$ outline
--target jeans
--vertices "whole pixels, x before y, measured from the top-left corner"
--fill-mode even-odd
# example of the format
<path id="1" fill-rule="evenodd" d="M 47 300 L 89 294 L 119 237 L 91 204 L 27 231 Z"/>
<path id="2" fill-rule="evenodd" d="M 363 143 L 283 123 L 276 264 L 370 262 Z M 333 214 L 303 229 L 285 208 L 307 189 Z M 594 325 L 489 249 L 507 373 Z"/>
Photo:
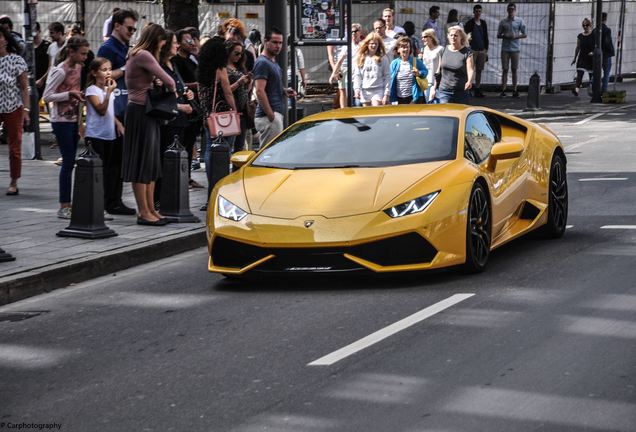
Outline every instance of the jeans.
<path id="1" fill-rule="evenodd" d="M 62 164 L 59 177 L 59 203 L 71 203 L 72 181 L 72 176 L 75 163 L 78 142 L 79 138 L 77 122 L 52 122 L 52 128 L 57 140 L 62 159 Z"/>
<path id="2" fill-rule="evenodd" d="M 438 89 L 435 96 L 439 99 L 439 103 L 458 103 L 460 104 L 467 103 L 470 95 L 470 93 L 466 91 L 462 90 L 450 90 Z"/>
<path id="3" fill-rule="evenodd" d="M 603 59 L 602 64 L 603 73 L 602 82 L 602 93 L 607 92 L 608 88 L 609 80 L 611 73 L 612 59 L 611 57 L 607 57 Z"/>

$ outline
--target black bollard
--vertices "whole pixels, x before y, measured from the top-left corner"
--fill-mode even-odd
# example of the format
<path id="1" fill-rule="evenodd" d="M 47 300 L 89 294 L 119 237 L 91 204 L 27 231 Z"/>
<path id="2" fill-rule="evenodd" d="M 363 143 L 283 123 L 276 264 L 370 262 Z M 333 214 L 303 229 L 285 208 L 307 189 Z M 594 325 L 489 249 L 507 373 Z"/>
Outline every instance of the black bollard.
<path id="1" fill-rule="evenodd" d="M 529 80 L 527 100 L 527 110 L 538 110 L 540 107 L 540 77 L 536 71 L 532 76 L 531 76 Z"/>
<path id="2" fill-rule="evenodd" d="M 164 154 L 160 201 L 160 211 L 163 216 L 171 222 L 182 223 L 193 223 L 200 222 L 200 219 L 191 213 L 189 203 L 189 177 L 188 156 L 186 150 L 181 144 L 177 135 L 175 135 L 172 145 L 165 150 Z"/>
<path id="3" fill-rule="evenodd" d="M 4 262 L 15 261 L 16 258 L 14 257 L 10 254 L 6 252 L 1 248 L 0 249 L 0 262 Z"/>
<path id="4" fill-rule="evenodd" d="M 212 174 L 209 186 L 209 192 L 211 192 L 215 184 L 221 179 L 230 173 L 230 149 L 225 139 L 223 137 L 221 132 L 214 140 L 213 140 L 209 149 L 210 153 L 209 160 L 211 165 L 210 169 Z"/>
<path id="5" fill-rule="evenodd" d="M 98 239 L 116 236 L 116 232 L 106 226 L 104 222 L 104 201 L 102 161 L 88 143 L 85 151 L 77 158 L 76 163 L 71 221 L 68 227 L 58 232 L 56 236 L 65 237 L 73 237 L 89 239 Z"/>

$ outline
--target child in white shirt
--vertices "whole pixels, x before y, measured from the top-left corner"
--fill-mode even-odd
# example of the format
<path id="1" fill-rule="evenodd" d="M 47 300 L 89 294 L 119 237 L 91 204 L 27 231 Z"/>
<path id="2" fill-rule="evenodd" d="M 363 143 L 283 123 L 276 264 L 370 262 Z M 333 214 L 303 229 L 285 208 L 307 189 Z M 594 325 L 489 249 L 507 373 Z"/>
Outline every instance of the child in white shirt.
<path id="1" fill-rule="evenodd" d="M 111 78 L 112 68 L 110 61 L 102 57 L 98 57 L 92 61 L 89 67 L 89 74 L 85 94 L 87 101 L 87 109 L 85 139 L 93 143 L 97 140 L 110 142 L 103 145 L 109 144 L 116 139 L 116 134 L 123 134 L 123 126 L 119 120 L 114 116 L 114 91 L 117 87 L 116 82 Z"/>
<path id="2" fill-rule="evenodd" d="M 115 145 L 121 145 L 121 140 L 116 140 L 117 136 L 123 136 L 124 126 L 114 115 L 114 92 L 117 88 L 117 82 L 111 78 L 112 66 L 108 59 L 101 57 L 97 57 L 90 63 L 87 85 L 85 92 L 87 112 L 86 117 L 85 141 L 96 151 L 102 160 L 104 192 L 104 203 L 107 208 L 115 201 L 119 202 L 121 198 L 121 186 L 120 175 L 121 157 L 117 157 L 122 151 L 116 151 Z"/>

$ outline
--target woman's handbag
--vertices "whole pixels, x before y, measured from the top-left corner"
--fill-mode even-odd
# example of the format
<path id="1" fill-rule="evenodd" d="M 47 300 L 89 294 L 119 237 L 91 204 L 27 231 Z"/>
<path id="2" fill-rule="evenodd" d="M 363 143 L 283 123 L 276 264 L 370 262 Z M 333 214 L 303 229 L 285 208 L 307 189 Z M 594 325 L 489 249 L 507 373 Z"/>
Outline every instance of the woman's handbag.
<path id="1" fill-rule="evenodd" d="M 218 112 L 216 104 L 216 97 L 218 84 L 218 80 L 215 80 L 215 85 L 212 106 L 214 111 L 207 117 L 207 124 L 210 135 L 213 139 L 219 136 L 235 136 L 241 134 L 240 119 L 240 114 L 233 110 Z"/>
<path id="2" fill-rule="evenodd" d="M 415 78 L 418 86 L 422 92 L 426 92 L 428 88 L 429 83 L 426 77 L 416 76 Z M 417 64 L 415 56 L 413 58 L 413 70 L 417 69 Z"/>
<path id="3" fill-rule="evenodd" d="M 178 115 L 177 104 L 177 97 L 174 92 L 170 92 L 164 85 L 159 87 L 154 87 L 149 89 L 147 93 L 146 108 L 146 115 L 157 119 L 170 121 L 175 119 Z"/>

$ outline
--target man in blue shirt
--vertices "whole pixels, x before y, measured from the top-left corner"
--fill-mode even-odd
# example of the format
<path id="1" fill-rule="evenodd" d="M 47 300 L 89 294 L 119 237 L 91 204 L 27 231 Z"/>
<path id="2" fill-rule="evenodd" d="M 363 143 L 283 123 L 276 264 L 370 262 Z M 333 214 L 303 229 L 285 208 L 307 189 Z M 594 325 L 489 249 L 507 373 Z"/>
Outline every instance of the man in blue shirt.
<path id="1" fill-rule="evenodd" d="M 444 33 L 444 28 L 443 24 L 439 23 L 438 19 L 440 15 L 440 6 L 431 6 L 429 9 L 429 16 L 428 20 L 424 23 L 423 27 L 423 31 L 430 28 L 434 30 L 438 40 L 440 46 L 445 46 L 446 35 Z"/>
<path id="2" fill-rule="evenodd" d="M 295 97 L 296 93 L 292 88 L 283 89 L 282 71 L 275 58 L 281 51 L 283 44 L 283 33 L 279 30 L 273 27 L 265 35 L 264 51 L 255 62 L 253 72 L 256 88 L 256 93 L 258 104 L 255 115 L 255 127 L 259 133 L 259 145 L 262 147 L 283 131 L 284 110 L 286 106 L 286 97 Z"/>
<path id="3" fill-rule="evenodd" d="M 128 94 L 125 82 L 125 71 L 126 57 L 128 52 L 130 39 L 136 30 L 135 26 L 139 18 L 135 11 L 124 9 L 120 9 L 112 15 L 112 30 L 111 37 L 100 46 L 97 55 L 107 59 L 111 62 L 112 70 L 112 79 L 117 82 L 117 88 L 114 92 L 115 97 L 114 101 L 115 115 L 123 124 L 127 106 Z M 123 137 L 118 135 L 114 146 L 107 146 L 110 148 L 95 148 L 102 158 L 104 178 L 104 207 L 108 213 L 120 215 L 132 215 L 137 214 L 135 210 L 125 205 L 122 201 L 123 182 L 121 176 Z"/>
<path id="4" fill-rule="evenodd" d="M 525 22 L 520 18 L 515 16 L 516 12 L 516 5 L 510 2 L 507 6 L 508 17 L 500 21 L 497 33 L 497 38 L 502 39 L 502 49 L 501 53 L 502 67 L 502 90 L 499 97 L 505 97 L 506 93 L 508 70 L 510 66 L 512 70 L 513 97 L 519 98 L 519 94 L 517 90 L 517 72 L 519 63 L 520 47 L 520 39 L 527 38 Z"/>

